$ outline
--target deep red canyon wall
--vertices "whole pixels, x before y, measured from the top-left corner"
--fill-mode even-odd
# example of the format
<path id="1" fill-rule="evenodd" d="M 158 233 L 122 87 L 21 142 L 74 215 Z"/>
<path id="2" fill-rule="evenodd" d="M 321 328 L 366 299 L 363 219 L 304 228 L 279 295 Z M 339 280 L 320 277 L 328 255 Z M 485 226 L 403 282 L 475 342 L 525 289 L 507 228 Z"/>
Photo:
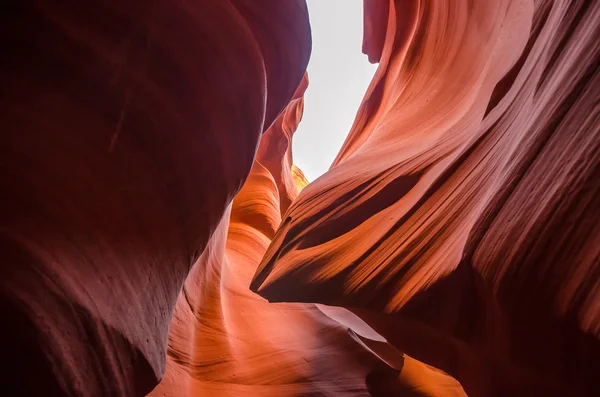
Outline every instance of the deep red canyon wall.
<path id="1" fill-rule="evenodd" d="M 1 351 L 8 362 L 2 378 L 4 396 L 142 396 L 154 388 L 164 372 L 168 328 L 179 291 L 193 263 L 200 256 L 251 168 L 260 136 L 286 106 L 304 75 L 310 51 L 310 31 L 305 1 L 261 2 L 243 0 L 163 1 L 64 1 L 8 1 L 0 17 L 1 140 L 0 145 L 0 250 L 3 256 L 0 269 Z"/>
<path id="2" fill-rule="evenodd" d="M 2 392 L 10 396 L 133 396 L 170 397 L 215 396 L 403 396 L 424 397 L 592 396 L 598 393 L 596 376 L 600 371 L 600 2 L 577 0 L 365 0 L 364 53 L 379 66 L 347 138 L 330 171 L 309 185 L 292 158 L 292 137 L 301 119 L 311 38 L 306 6 L 303 0 L 268 1 L 246 0 L 87 2 L 66 1 L 10 1 L 1 14 L 0 177 L 0 316 L 0 346 L 7 365 L 0 375 Z"/>

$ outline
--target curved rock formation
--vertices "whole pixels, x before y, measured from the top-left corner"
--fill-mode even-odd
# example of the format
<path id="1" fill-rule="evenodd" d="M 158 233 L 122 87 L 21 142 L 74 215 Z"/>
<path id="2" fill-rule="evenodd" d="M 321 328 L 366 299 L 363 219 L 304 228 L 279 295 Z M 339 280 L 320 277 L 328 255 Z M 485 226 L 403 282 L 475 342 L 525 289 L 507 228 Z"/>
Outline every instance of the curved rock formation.
<path id="1" fill-rule="evenodd" d="M 63 1 L 9 1 L 0 17 L 2 57 L 0 63 L 2 132 L 0 138 L 0 249 L 3 255 L 0 270 L 1 351 L 10 363 L 1 375 L 3 394 L 14 396 L 142 396 L 154 388 L 164 371 L 168 327 L 177 296 L 192 264 L 200 256 L 251 168 L 261 133 L 273 122 L 292 97 L 306 69 L 310 48 L 310 33 L 305 1 L 261 2 L 242 0 L 205 0 L 200 2 L 146 1 Z"/>
<path id="2" fill-rule="evenodd" d="M 250 281 L 281 220 L 281 211 L 297 194 L 292 169 L 291 138 L 302 116 L 303 94 L 309 81 L 305 78 L 287 109 L 263 136 L 254 165 L 246 182 L 234 200 L 230 210 L 230 217 L 224 217 L 206 249 L 192 270 L 179 297 L 170 331 L 166 377 L 150 396 L 164 397 L 207 396 L 367 396 L 365 378 L 376 365 L 372 357 L 349 337 L 346 331 L 311 304 L 272 304 L 249 290 Z"/>
<path id="3" fill-rule="evenodd" d="M 374 381 L 401 392 L 414 385 L 420 395 L 519 396 L 591 396 L 597 391 L 596 374 L 600 373 L 600 138 L 600 22 L 600 2 L 572 0 L 426 1 L 366 1 L 365 51 L 371 60 L 381 62 L 346 142 L 329 172 L 305 188 L 289 209 L 254 278 L 251 288 L 273 302 L 313 302 L 342 307 L 332 317 L 353 329 L 364 344 L 391 366 L 411 366 L 395 378 L 387 375 Z M 464 392 L 449 375 L 434 376 L 434 367 L 459 380 Z M 442 392 L 427 387 L 446 384 L 451 386 Z"/>
<path id="4" fill-rule="evenodd" d="M 435 396 L 470 397 L 595 396 L 600 361 L 600 2 L 591 0 L 365 0 L 364 53 L 380 65 L 346 141 L 329 172 L 310 185 L 292 161 L 291 140 L 302 114 L 310 36 L 306 6 L 302 0 L 264 2 L 247 0 L 47 1 L 11 1 L 0 16 L 1 43 L 0 148 L 0 317 L 0 346 L 8 366 L 0 375 L 0 389 L 9 396 L 133 396 L 170 397 L 215 396 Z"/>

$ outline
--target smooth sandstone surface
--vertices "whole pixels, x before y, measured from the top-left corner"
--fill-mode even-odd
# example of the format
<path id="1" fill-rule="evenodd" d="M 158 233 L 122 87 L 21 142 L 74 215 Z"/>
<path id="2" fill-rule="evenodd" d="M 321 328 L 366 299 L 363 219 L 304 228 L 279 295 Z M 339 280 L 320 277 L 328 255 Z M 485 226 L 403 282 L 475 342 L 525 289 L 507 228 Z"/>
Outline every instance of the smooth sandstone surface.
<path id="1" fill-rule="evenodd" d="M 510 397 L 596 396 L 600 359 L 600 2 L 589 0 L 365 0 L 363 52 L 379 67 L 346 141 L 329 172 L 310 184 L 292 160 L 292 137 L 301 119 L 311 39 L 306 5 L 303 0 L 66 1 L 10 1 L 1 14 L 0 199 L 0 349 L 7 364 L 0 374 L 0 390 L 7 396 L 148 396 L 152 397 L 243 396 Z"/>
<path id="2" fill-rule="evenodd" d="M 291 138 L 302 115 L 303 95 L 309 81 L 305 77 L 293 99 L 280 117 L 263 136 L 255 162 L 248 178 L 212 237 L 207 248 L 194 266 L 179 297 L 170 331 L 166 373 L 164 379 L 149 396 L 154 397 L 201 396 L 369 396 L 364 379 L 379 366 L 376 359 L 353 340 L 347 330 L 325 315 L 313 304 L 284 303 L 273 304 L 249 290 L 248 286 L 281 220 L 281 212 L 296 196 L 301 186 L 295 186 L 292 171 Z"/>
<path id="3" fill-rule="evenodd" d="M 331 316 L 355 331 L 359 339 L 386 363 L 405 366 L 398 380 L 385 377 L 377 383 L 401 390 L 420 377 L 422 395 L 461 395 L 454 383 L 443 391 L 425 390 L 432 381 L 424 374 L 433 366 L 459 380 L 468 396 L 593 396 L 598 390 L 596 377 L 600 370 L 600 122 L 600 40 L 600 2 L 588 1 L 414 1 L 365 1 L 365 52 L 380 65 L 347 139 L 330 171 L 306 187 L 290 207 L 250 287 L 272 302 L 313 302 L 350 309 Z M 408 370 L 407 358 L 421 361 Z M 385 40 L 379 28 L 386 25 Z M 406 354 L 402 365 L 398 352 Z"/>
<path id="4" fill-rule="evenodd" d="M 310 29 L 305 1 L 261 2 L 240 0 L 167 1 L 9 1 L 0 16 L 1 43 L 0 150 L 0 251 L 3 259 L 0 268 L 0 351 L 8 361 L 0 375 L 3 396 L 143 396 L 154 388 L 164 373 L 169 325 L 180 289 L 190 269 L 210 242 L 231 202 L 250 172 L 260 138 L 290 101 L 305 72 L 310 52 Z"/>

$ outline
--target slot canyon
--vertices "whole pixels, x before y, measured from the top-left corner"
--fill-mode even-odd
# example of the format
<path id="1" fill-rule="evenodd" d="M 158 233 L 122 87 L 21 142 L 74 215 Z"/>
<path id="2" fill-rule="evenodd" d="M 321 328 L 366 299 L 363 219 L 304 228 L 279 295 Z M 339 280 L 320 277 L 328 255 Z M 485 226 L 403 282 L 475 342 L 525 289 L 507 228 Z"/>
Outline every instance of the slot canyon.
<path id="1" fill-rule="evenodd" d="M 366 60 L 378 66 L 341 148 L 328 171 L 310 183 L 293 160 L 292 141 L 303 115 L 305 91 L 310 87 L 311 28 L 306 0 L 8 0 L 1 13 L 0 252 L 0 348 L 4 362 L 0 375 L 2 396 L 89 397 L 392 397 L 599 397 L 600 391 L 600 0 L 363 0 L 363 51 Z"/>

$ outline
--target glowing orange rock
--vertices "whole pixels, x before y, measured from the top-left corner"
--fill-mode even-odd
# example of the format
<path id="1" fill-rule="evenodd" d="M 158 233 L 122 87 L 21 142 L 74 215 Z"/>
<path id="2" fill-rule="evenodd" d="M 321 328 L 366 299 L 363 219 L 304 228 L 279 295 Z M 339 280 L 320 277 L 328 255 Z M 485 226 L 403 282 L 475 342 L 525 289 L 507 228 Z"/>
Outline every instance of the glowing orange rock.
<path id="1" fill-rule="evenodd" d="M 302 116 L 303 94 L 308 82 L 305 78 L 287 109 L 264 135 L 252 170 L 242 189 L 234 199 L 229 216 L 224 217 L 206 249 L 192 270 L 179 297 L 170 331 L 167 368 L 164 379 L 150 396 L 295 396 L 299 395 L 342 396 L 366 395 L 365 378 L 375 366 L 373 358 L 349 337 L 346 331 L 311 304 L 272 304 L 249 290 L 250 281 L 281 220 L 280 208 L 291 201 L 297 193 L 292 172 L 291 138 Z"/>
<path id="2" fill-rule="evenodd" d="M 399 361 L 391 347 L 411 358 L 413 379 L 378 379 L 402 390 L 422 374 L 423 395 L 437 395 L 425 387 L 431 381 L 455 385 L 442 395 L 463 394 L 445 373 L 442 378 L 429 377 L 424 362 L 456 378 L 470 397 L 595 395 L 600 367 L 600 182 L 600 124 L 599 120 L 600 2 L 503 0 L 493 2 L 369 1 L 366 17 L 380 21 L 387 4 L 387 27 L 379 68 L 367 93 L 348 138 L 330 171 L 304 189 L 290 208 L 253 280 L 252 289 L 273 302 L 315 302 L 352 309 L 338 316 L 386 363 Z M 378 60 L 377 29 L 366 35 L 366 53 Z"/>
<path id="3" fill-rule="evenodd" d="M 302 0 L 263 2 L 245 0 L 86 2 L 16 2 L 2 16 L 0 175 L 2 190 L 0 210 L 0 316 L 0 345 L 9 365 L 0 374 L 3 394 L 14 396 L 179 396 L 471 396 L 595 396 L 600 365 L 600 72 L 600 1 L 566 0 L 411 0 L 365 0 L 364 53 L 380 65 L 348 137 L 330 172 L 310 185 L 292 161 L 290 140 L 302 114 L 310 38 L 306 6 Z"/>
<path id="4" fill-rule="evenodd" d="M 260 136 L 289 102 L 305 71 L 310 49 L 310 30 L 304 1 L 252 2 L 243 0 L 165 1 L 66 1 L 54 2 L 13 2 L 0 18 L 2 51 L 0 63 L 1 96 L 0 179 L 2 188 L 0 211 L 0 276 L 1 350 L 10 362 L 0 376 L 4 396 L 141 396 L 151 391 L 164 372 L 168 328 L 179 291 L 193 263 L 203 251 L 231 201 L 250 172 Z"/>

